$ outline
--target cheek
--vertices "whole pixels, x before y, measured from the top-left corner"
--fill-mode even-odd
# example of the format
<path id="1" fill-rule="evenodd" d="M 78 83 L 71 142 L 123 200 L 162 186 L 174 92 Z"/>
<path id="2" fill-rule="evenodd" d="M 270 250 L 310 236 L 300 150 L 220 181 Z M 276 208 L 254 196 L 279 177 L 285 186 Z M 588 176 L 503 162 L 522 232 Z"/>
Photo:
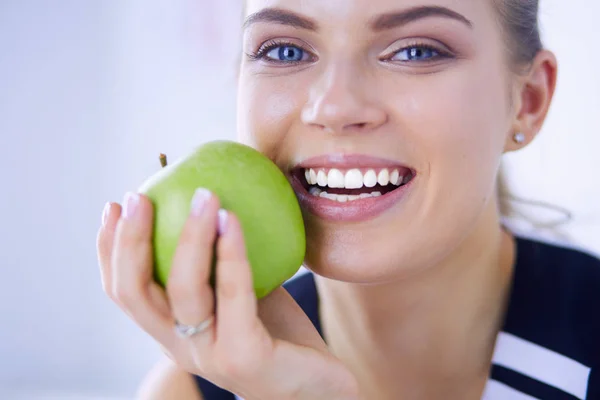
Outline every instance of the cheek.
<path id="1" fill-rule="evenodd" d="M 472 68 L 457 68 L 419 82 L 405 89 L 411 95 L 404 98 L 398 109 L 405 110 L 398 117 L 407 128 L 415 145 L 415 150 L 428 182 L 428 190 L 449 192 L 463 189 L 472 194 L 481 201 L 483 197 L 488 197 L 493 188 L 494 175 L 504 148 L 506 127 L 506 104 L 500 100 L 506 97 L 504 84 L 494 72 L 479 65 Z M 428 200 L 439 199 L 435 196 L 428 196 Z"/>
<path id="2" fill-rule="evenodd" d="M 286 81 L 266 77 L 263 79 L 253 76 L 240 80 L 237 109 L 238 129 L 238 139 L 243 142 L 274 158 L 278 156 L 288 133 L 298 114 L 299 104 L 301 104 L 301 92 L 298 92 Z"/>

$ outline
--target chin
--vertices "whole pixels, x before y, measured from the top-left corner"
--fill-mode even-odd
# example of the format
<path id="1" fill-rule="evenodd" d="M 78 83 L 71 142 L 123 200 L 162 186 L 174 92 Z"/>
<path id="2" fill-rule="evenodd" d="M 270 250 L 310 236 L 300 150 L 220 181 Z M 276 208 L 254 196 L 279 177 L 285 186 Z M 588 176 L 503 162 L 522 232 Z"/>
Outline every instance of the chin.
<path id="1" fill-rule="evenodd" d="M 435 259 L 443 255 L 436 256 L 433 251 L 420 256 L 412 249 L 424 248 L 413 241 L 402 241 L 401 235 L 395 236 L 400 240 L 390 239 L 386 240 L 381 236 L 369 234 L 367 230 L 337 228 L 311 235 L 311 231 L 309 227 L 305 263 L 305 267 L 320 276 L 331 279 L 350 283 L 365 284 L 381 284 L 393 281 L 407 279 L 419 273 L 434 263 Z"/>
<path id="2" fill-rule="evenodd" d="M 351 283 L 374 285 L 409 280 L 434 268 L 461 251 L 464 242 L 472 235 L 476 240 L 479 234 L 477 228 L 477 218 L 473 215 L 462 214 L 454 216 L 453 223 L 440 223 L 441 218 L 414 219 L 407 223 L 406 217 L 389 215 L 385 218 L 368 224 L 346 225 L 332 224 L 311 216 L 306 217 L 307 241 L 307 248 L 304 266 L 319 276 L 331 279 Z"/>

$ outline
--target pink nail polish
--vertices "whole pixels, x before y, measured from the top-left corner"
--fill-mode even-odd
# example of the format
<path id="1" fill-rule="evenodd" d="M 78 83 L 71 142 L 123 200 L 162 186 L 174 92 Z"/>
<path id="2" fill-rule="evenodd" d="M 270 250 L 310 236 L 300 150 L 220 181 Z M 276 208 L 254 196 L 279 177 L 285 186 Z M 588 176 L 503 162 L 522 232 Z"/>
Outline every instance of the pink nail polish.
<path id="1" fill-rule="evenodd" d="M 227 227 L 228 214 L 226 210 L 222 209 L 221 208 L 218 212 L 218 231 L 219 235 L 222 235 L 226 233 Z"/>
<path id="2" fill-rule="evenodd" d="M 139 195 L 131 192 L 126 194 L 124 203 L 123 218 L 127 219 L 131 219 L 134 217 L 139 205 Z"/>
<path id="3" fill-rule="evenodd" d="M 202 188 L 198 188 L 195 192 L 191 203 L 191 211 L 192 215 L 196 216 L 200 216 L 202 213 L 206 203 L 211 198 L 211 193 L 209 190 Z"/>
<path id="4" fill-rule="evenodd" d="M 108 204 L 107 202 L 103 210 L 102 217 L 102 225 L 105 226 L 108 219 L 111 207 L 111 203 L 109 202 Z"/>

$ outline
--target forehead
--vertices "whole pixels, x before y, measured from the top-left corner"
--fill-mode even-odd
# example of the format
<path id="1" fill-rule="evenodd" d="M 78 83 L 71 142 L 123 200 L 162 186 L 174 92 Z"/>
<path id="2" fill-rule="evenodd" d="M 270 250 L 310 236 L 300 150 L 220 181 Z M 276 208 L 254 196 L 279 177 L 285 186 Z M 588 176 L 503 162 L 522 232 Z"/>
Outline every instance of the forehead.
<path id="1" fill-rule="evenodd" d="M 245 17 L 268 8 L 285 9 L 308 17 L 317 22 L 319 26 L 330 27 L 334 26 L 339 27 L 346 25 L 350 26 L 354 29 L 360 29 L 380 15 L 424 6 L 445 8 L 464 16 L 476 26 L 478 20 L 481 25 L 483 19 L 490 17 L 491 6 L 491 0 L 245 0 Z"/>

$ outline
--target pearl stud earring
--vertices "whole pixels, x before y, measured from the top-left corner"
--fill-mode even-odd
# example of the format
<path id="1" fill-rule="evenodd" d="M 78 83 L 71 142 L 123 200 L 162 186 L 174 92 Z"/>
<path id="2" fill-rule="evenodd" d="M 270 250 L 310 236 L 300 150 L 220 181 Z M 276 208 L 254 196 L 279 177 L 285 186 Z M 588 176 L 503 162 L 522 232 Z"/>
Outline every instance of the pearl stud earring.
<path id="1" fill-rule="evenodd" d="M 519 144 L 523 144 L 525 142 L 526 138 L 525 134 L 521 132 L 518 132 L 517 134 L 516 132 L 513 138 L 515 142 Z"/>

